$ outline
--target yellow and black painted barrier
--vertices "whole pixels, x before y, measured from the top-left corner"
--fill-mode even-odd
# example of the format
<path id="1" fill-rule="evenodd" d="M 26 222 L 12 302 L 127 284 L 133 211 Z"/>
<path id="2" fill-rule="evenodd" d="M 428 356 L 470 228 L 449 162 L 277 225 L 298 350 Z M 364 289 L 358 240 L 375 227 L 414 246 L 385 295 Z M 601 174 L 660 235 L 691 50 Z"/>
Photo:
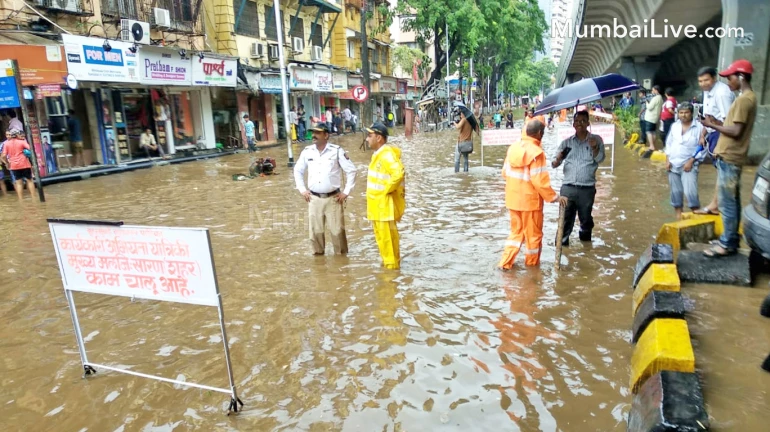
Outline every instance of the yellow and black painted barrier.
<path id="1" fill-rule="evenodd" d="M 676 266 L 674 240 L 679 244 L 688 237 L 687 228 L 661 230 L 665 241 L 653 244 L 641 255 L 636 265 L 633 283 L 632 311 L 633 315 L 632 341 L 635 345 L 631 361 L 631 374 L 630 387 L 634 395 L 628 422 L 628 432 L 677 431 L 704 431 L 709 429 L 709 421 L 704 402 L 700 381 L 695 371 L 695 360 L 685 313 L 684 301 L 680 292 L 681 285 Z M 713 233 L 713 221 L 702 221 L 710 226 Z"/>
<path id="2" fill-rule="evenodd" d="M 644 144 L 638 143 L 639 135 L 636 133 L 632 133 L 624 147 L 627 149 L 643 158 L 648 158 L 655 162 L 666 162 L 666 156 L 663 151 L 657 150 L 650 152 L 648 146 Z"/>

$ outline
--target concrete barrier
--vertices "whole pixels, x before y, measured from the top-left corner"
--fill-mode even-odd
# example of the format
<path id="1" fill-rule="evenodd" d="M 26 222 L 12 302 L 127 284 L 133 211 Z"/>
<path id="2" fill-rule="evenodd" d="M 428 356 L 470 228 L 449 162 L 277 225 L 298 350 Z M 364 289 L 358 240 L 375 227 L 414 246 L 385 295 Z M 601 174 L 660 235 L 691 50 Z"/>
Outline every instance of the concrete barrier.
<path id="1" fill-rule="evenodd" d="M 634 397 L 629 417 L 627 432 L 700 431 L 705 431 L 709 429 L 710 425 L 699 380 L 697 374 L 666 371 L 661 371 L 647 380 Z"/>
<path id="2" fill-rule="evenodd" d="M 674 264 L 674 258 L 673 247 L 669 244 L 663 244 L 653 243 L 640 255 L 635 268 L 633 287 L 636 287 L 640 279 L 652 264 Z"/>
<path id="3" fill-rule="evenodd" d="M 637 311 L 650 292 L 655 291 L 665 291 L 680 292 L 680 281 L 677 270 L 676 265 L 672 264 L 652 264 L 640 279 L 633 293 L 633 305 L 632 314 L 635 315 Z"/>
<path id="4" fill-rule="evenodd" d="M 682 220 L 689 220 L 713 221 L 714 225 L 714 234 L 715 238 L 721 236 L 724 231 L 723 226 L 722 220 L 720 215 L 701 215 L 688 212 L 682 214 Z M 743 235 L 743 225 L 742 222 L 739 226 L 739 234 Z"/>
<path id="5" fill-rule="evenodd" d="M 677 252 L 691 242 L 698 243 L 706 243 L 715 238 L 714 229 L 715 224 L 713 220 L 700 219 L 686 219 L 675 222 L 665 223 L 658 232 L 657 243 L 671 244 L 675 251 Z"/>
<path id="6" fill-rule="evenodd" d="M 656 319 L 661 318 L 684 319 L 685 315 L 685 308 L 683 298 L 679 292 L 661 291 L 653 291 L 642 303 L 636 312 L 633 322 L 632 331 L 632 343 L 636 343 L 641 335 L 646 329 L 650 322 Z"/>
<path id="7" fill-rule="evenodd" d="M 657 150 L 650 155 L 650 160 L 654 162 L 666 162 L 666 155 L 663 151 Z"/>
<path id="8" fill-rule="evenodd" d="M 693 374 L 695 364 L 693 351 L 686 321 L 682 319 L 671 319 L 665 318 L 653 320 L 642 334 L 638 341 L 631 360 L 631 379 L 630 384 L 632 391 L 636 394 L 645 381 L 660 371 L 688 372 Z"/>
<path id="9" fill-rule="evenodd" d="M 751 287 L 751 273 L 748 256 L 738 253 L 730 256 L 717 258 L 705 257 L 701 251 L 687 250 L 679 253 L 676 267 L 680 280 L 685 282 L 715 284 L 724 284 Z"/>

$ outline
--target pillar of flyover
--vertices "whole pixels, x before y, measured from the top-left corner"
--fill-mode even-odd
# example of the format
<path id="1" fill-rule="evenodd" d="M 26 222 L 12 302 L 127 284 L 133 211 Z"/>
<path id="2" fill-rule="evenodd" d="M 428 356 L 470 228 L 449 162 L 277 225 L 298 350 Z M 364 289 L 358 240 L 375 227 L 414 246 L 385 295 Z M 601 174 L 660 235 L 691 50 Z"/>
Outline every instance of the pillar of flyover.
<path id="1" fill-rule="evenodd" d="M 654 79 L 655 75 L 661 66 L 661 62 L 657 61 L 651 61 L 645 58 L 622 57 L 619 69 L 620 74 L 634 81 L 649 90 L 654 84 Z"/>
<path id="2" fill-rule="evenodd" d="M 750 159 L 757 162 L 770 151 L 770 71 L 767 66 L 770 61 L 770 0 L 722 0 L 723 12 L 723 27 L 743 28 L 744 38 L 725 38 L 721 41 L 719 53 L 718 66 L 720 70 L 727 68 L 732 62 L 738 59 L 745 59 L 750 61 L 755 69 L 752 78 L 752 86 L 757 96 L 758 104 L 757 120 L 754 127 L 749 155 Z"/>

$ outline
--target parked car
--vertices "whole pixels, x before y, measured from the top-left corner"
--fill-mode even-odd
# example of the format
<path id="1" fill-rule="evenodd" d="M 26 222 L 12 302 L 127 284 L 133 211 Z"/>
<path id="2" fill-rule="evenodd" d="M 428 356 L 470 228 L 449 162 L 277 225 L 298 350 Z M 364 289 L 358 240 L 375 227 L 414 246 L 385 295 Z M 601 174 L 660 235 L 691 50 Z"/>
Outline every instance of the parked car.
<path id="1" fill-rule="evenodd" d="M 752 254 L 756 254 L 760 255 L 765 259 L 770 260 L 770 153 L 767 154 L 758 168 L 751 195 L 751 203 L 743 209 L 743 222 L 744 236 L 746 241 L 752 250 Z"/>

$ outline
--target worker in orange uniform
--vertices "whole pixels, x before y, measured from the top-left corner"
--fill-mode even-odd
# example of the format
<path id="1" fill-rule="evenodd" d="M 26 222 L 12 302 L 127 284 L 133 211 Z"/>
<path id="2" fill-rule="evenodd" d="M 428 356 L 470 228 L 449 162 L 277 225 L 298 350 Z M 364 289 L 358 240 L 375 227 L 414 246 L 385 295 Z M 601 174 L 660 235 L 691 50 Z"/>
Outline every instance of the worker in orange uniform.
<path id="1" fill-rule="evenodd" d="M 367 192 L 367 218 L 373 222 L 375 238 L 385 267 L 389 269 L 398 269 L 400 265 L 399 236 L 396 223 L 400 221 L 405 209 L 405 171 L 400 159 L 401 153 L 400 149 L 387 145 L 388 129 L 384 124 L 377 122 L 367 129 L 368 135 L 367 140 L 369 147 L 374 151 L 368 171 Z"/>
<path id="2" fill-rule="evenodd" d="M 527 122 L 526 135 L 520 142 L 509 147 L 501 175 L 506 181 L 505 193 L 506 197 L 506 206 L 509 210 L 510 218 L 510 233 L 506 241 L 504 251 L 498 267 L 503 270 L 511 269 L 523 242 L 525 242 L 525 265 L 530 266 L 539 266 L 543 232 L 543 200 L 553 203 L 559 202 L 563 205 L 567 205 L 567 197 L 561 197 L 552 189 L 546 165 L 546 159 L 541 143 L 545 128 L 545 124 L 536 118 Z"/>

